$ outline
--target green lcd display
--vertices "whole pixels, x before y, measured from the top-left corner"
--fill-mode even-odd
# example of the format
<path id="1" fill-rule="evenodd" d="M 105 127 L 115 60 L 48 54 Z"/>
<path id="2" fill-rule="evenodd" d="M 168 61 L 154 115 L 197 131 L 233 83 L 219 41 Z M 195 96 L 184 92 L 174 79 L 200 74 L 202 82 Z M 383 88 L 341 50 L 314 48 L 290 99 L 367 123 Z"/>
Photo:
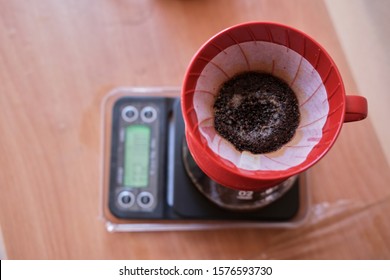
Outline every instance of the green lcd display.
<path id="1" fill-rule="evenodd" d="M 131 125 L 126 128 L 125 137 L 125 148 L 124 171 L 124 185 L 127 187 L 146 187 L 148 184 L 149 162 L 149 158 L 150 138 L 151 132 L 150 127 L 143 125 Z"/>

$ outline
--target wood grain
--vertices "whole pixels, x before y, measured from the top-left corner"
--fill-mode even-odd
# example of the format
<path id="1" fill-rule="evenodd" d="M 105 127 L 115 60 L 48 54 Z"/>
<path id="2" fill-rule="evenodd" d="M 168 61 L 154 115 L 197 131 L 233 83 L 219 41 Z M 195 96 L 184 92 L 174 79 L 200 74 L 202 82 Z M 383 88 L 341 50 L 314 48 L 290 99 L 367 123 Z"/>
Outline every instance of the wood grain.
<path id="1" fill-rule="evenodd" d="M 269 1 L 146 0 L 142 1 L 128 0 L 0 1 L 0 222 L 9 259 L 224 259 L 228 258 L 335 259 L 371 259 L 390 258 L 390 221 L 386 214 L 390 211 L 389 167 L 384 157 L 370 118 L 362 122 L 345 125 L 337 142 L 329 154 L 317 165 L 308 172 L 313 203 L 310 218 L 305 226 L 294 230 L 248 229 L 221 231 L 108 234 L 99 218 L 100 140 L 100 103 L 107 92 L 117 86 L 153 86 L 180 85 L 186 68 L 193 54 L 208 38 L 224 28 L 245 21 L 275 21 L 293 26 L 311 35 L 327 49 L 339 67 L 349 92 L 355 92 L 356 88 L 324 4 L 321 0 Z"/>

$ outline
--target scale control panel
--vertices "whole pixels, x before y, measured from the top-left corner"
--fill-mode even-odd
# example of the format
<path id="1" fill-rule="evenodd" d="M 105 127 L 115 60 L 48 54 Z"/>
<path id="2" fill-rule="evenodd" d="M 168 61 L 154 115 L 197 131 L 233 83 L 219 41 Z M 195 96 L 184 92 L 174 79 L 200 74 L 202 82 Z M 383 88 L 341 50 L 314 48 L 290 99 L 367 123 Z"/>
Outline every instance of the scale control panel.
<path id="1" fill-rule="evenodd" d="M 111 144 L 110 184 L 109 205 L 110 211 L 116 216 L 120 218 L 161 218 L 163 210 L 163 203 L 165 195 L 165 170 L 161 167 L 165 167 L 166 135 L 168 103 L 166 98 L 130 97 L 125 97 L 118 100 L 115 104 L 113 110 Z"/>

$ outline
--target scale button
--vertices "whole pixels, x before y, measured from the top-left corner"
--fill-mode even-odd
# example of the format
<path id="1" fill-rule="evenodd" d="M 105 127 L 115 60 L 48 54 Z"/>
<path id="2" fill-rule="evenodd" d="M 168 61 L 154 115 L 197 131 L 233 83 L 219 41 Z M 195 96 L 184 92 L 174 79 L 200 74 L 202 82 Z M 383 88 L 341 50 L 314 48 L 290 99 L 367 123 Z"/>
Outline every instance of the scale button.
<path id="1" fill-rule="evenodd" d="M 133 193 L 128 191 L 123 191 L 121 192 L 120 192 L 117 198 L 118 204 L 123 208 L 129 208 L 133 205 L 135 201 L 135 197 Z"/>
<path id="2" fill-rule="evenodd" d="M 132 122 L 136 120 L 138 118 L 139 114 L 138 109 L 133 106 L 130 105 L 123 108 L 121 114 L 123 119 L 128 122 Z"/>
<path id="3" fill-rule="evenodd" d="M 157 119 L 157 113 L 156 109 L 150 106 L 146 106 L 148 107 L 144 107 L 141 112 L 141 119 L 145 122 L 150 123 Z"/>
<path id="4" fill-rule="evenodd" d="M 151 207 L 154 201 L 154 198 L 152 194 L 148 192 L 142 192 L 138 195 L 137 200 L 137 204 L 142 208 L 147 208 Z"/>
<path id="5" fill-rule="evenodd" d="M 126 204 L 126 205 L 130 203 L 132 199 L 131 200 L 131 196 L 127 195 L 126 196 L 122 196 L 121 200 L 122 202 L 122 203 Z"/>

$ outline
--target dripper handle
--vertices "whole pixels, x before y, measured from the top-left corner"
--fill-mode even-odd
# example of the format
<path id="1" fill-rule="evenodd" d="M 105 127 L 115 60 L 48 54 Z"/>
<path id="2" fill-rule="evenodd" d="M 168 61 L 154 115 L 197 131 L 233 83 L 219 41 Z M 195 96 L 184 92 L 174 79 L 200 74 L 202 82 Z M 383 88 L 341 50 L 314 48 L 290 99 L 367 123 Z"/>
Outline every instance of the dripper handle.
<path id="1" fill-rule="evenodd" d="M 346 111 L 344 119 L 344 122 L 350 122 L 362 120 L 366 118 L 367 117 L 368 109 L 368 105 L 367 100 L 365 97 L 354 95 L 347 95 L 346 98 Z"/>

